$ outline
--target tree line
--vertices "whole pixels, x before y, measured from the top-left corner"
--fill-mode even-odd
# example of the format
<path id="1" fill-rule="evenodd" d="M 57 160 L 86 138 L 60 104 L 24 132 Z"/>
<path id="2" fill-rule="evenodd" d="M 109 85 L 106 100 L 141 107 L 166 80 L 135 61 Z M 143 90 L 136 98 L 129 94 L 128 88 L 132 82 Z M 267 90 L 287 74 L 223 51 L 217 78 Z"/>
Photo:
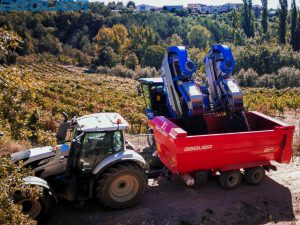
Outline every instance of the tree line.
<path id="1" fill-rule="evenodd" d="M 35 61 L 38 59 L 42 61 L 52 60 L 67 64 L 75 64 L 95 69 L 100 66 L 111 68 L 121 64 L 124 68 L 132 70 L 145 67 L 152 67 L 159 69 L 161 61 L 167 47 L 171 45 L 185 45 L 189 50 L 189 55 L 196 63 L 199 69 L 198 75 L 204 72 L 202 59 L 211 44 L 218 43 L 228 44 L 232 49 L 237 61 L 236 74 L 242 69 L 254 68 L 260 77 L 265 74 L 276 74 L 281 67 L 294 67 L 299 68 L 300 28 L 300 13 L 294 0 L 289 11 L 286 0 L 279 0 L 278 16 L 268 17 L 268 0 L 262 0 L 262 9 L 260 14 L 254 13 L 252 4 L 252 0 L 243 0 L 243 7 L 241 11 L 234 10 L 228 13 L 207 15 L 190 15 L 178 16 L 178 13 L 162 12 L 137 12 L 129 9 L 135 7 L 135 3 L 131 0 L 125 8 L 121 3 L 111 3 L 106 6 L 102 3 L 91 3 L 89 11 L 79 12 L 38 12 L 34 13 L 20 12 L 5 12 L 0 14 L 0 26 L 5 30 L 13 31 L 20 39 L 18 48 L 9 49 L 7 54 L 0 56 L 0 63 L 5 64 Z M 280 49 L 279 56 L 275 56 L 274 49 Z M 112 11 L 116 8 L 121 9 L 117 12 Z"/>

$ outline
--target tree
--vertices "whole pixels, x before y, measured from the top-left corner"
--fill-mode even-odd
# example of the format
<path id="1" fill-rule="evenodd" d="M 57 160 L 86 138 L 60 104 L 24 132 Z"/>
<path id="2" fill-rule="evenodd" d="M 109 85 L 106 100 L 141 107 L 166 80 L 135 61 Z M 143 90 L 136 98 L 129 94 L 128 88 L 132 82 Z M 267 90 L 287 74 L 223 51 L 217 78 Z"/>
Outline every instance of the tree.
<path id="1" fill-rule="evenodd" d="M 131 1 L 129 1 L 126 6 L 127 8 L 131 8 L 135 9 L 136 7 L 135 2 Z"/>
<path id="2" fill-rule="evenodd" d="M 266 34 L 268 30 L 268 0 L 261 0 L 262 4 L 262 17 L 261 24 L 263 29 L 263 33 L 265 33 Z"/>
<path id="3" fill-rule="evenodd" d="M 212 36 L 212 35 L 208 29 L 207 28 L 200 25 L 196 25 L 191 28 L 190 32 L 188 32 L 187 37 L 188 42 L 191 47 L 201 48 L 205 48 L 207 47 Z"/>
<path id="4" fill-rule="evenodd" d="M 130 40 L 128 37 L 128 32 L 125 26 L 120 24 L 116 24 L 111 28 L 101 28 L 96 36 L 96 46 L 99 53 L 103 48 L 111 47 L 116 54 L 120 55 L 121 58 L 123 58 L 126 51 L 130 44 Z"/>
<path id="5" fill-rule="evenodd" d="M 117 66 L 115 65 L 121 61 L 119 55 L 118 55 L 114 52 L 113 48 L 109 46 L 106 46 L 100 49 L 98 56 L 98 65 L 112 67 Z"/>
<path id="6" fill-rule="evenodd" d="M 178 46 L 182 45 L 183 41 L 179 35 L 177 34 L 173 34 L 173 35 L 165 40 L 165 45 L 168 46 Z"/>
<path id="7" fill-rule="evenodd" d="M 236 10 L 234 9 L 232 13 L 232 25 L 234 29 L 238 29 L 240 26 L 239 16 Z"/>
<path id="8" fill-rule="evenodd" d="M 128 53 L 130 54 L 126 55 L 124 61 L 125 61 L 125 65 L 130 69 L 135 70 L 139 63 L 138 57 L 137 57 L 135 53 Z"/>
<path id="9" fill-rule="evenodd" d="M 245 33 L 248 38 L 253 37 L 254 37 L 254 19 L 252 11 L 252 0 L 243 0 L 243 4 L 242 19 L 242 26 Z"/>
<path id="10" fill-rule="evenodd" d="M 152 45 L 147 48 L 143 59 L 143 66 L 156 67 L 154 68 L 159 69 L 165 53 L 165 48 L 161 46 L 157 45 Z"/>
<path id="11" fill-rule="evenodd" d="M 0 65 L 1 63 L 6 64 L 13 64 L 16 62 L 17 54 L 15 51 L 20 47 L 20 44 L 22 41 L 21 37 L 19 36 L 14 32 L 5 30 L 6 29 L 0 28 Z"/>
<path id="12" fill-rule="evenodd" d="M 299 15 L 297 20 L 296 35 L 296 41 L 297 45 L 296 46 L 296 50 L 299 51 L 300 49 L 300 11 L 298 11 L 298 15 Z"/>
<path id="13" fill-rule="evenodd" d="M 279 42 L 282 44 L 286 44 L 286 37 L 287 23 L 286 25 L 288 10 L 288 4 L 287 0 L 279 0 L 280 7 L 279 12 Z"/>
<path id="14" fill-rule="evenodd" d="M 295 0 L 292 1 L 291 10 L 291 42 L 290 40 L 293 50 L 298 50 L 297 47 L 298 46 L 297 39 L 297 9 L 296 5 Z"/>
<path id="15" fill-rule="evenodd" d="M 151 27 L 147 26 L 137 26 L 133 25 L 130 30 L 131 46 L 132 51 L 135 53 L 139 60 L 141 60 L 144 53 L 148 46 L 156 44 L 156 37 L 155 33 Z"/>

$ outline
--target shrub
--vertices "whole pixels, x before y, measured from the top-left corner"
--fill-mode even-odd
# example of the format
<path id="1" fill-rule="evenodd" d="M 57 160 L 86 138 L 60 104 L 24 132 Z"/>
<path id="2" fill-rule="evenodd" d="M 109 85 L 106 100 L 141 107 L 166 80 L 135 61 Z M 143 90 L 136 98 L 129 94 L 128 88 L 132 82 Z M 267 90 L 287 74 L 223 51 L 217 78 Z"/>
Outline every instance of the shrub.
<path id="1" fill-rule="evenodd" d="M 27 149 L 31 147 L 31 144 L 27 141 L 17 141 L 11 140 L 9 137 L 5 136 L 1 138 L 0 139 L 0 157 L 7 154 L 11 154 L 15 152 L 21 151 L 22 150 Z"/>
<path id="2" fill-rule="evenodd" d="M 270 44 L 256 45 L 250 45 L 250 44 L 244 47 L 239 47 L 233 50 L 233 54 L 236 59 L 237 72 L 244 68 L 246 70 L 250 68 L 254 68 L 256 72 L 260 75 L 266 74 L 270 74 L 276 72 L 283 67 L 294 67 L 300 69 L 300 53 L 294 52 L 289 48 Z"/>
<path id="3" fill-rule="evenodd" d="M 129 78 L 133 78 L 135 75 L 134 71 L 123 66 L 119 64 L 118 65 L 111 69 L 111 74 L 112 74 L 119 77 Z"/>
<path id="4" fill-rule="evenodd" d="M 107 74 L 116 76 L 121 77 L 131 78 L 136 79 L 143 77 L 158 77 L 159 75 L 158 71 L 153 67 L 144 67 L 146 68 L 137 67 L 135 71 L 134 71 L 123 66 L 119 64 L 116 67 L 112 68 L 105 67 L 101 66 L 97 67 L 96 72 L 96 73 L 101 74 Z"/>
<path id="5" fill-rule="evenodd" d="M 256 81 L 258 77 L 258 74 L 251 68 L 246 71 L 243 69 L 240 71 L 237 77 L 238 81 L 241 86 L 248 87 L 252 87 L 256 85 Z"/>
<path id="6" fill-rule="evenodd" d="M 135 71 L 135 76 L 134 78 L 136 79 L 144 77 L 156 77 L 160 76 L 159 72 L 153 67 L 148 67 L 142 68 L 138 67 Z"/>
<path id="7" fill-rule="evenodd" d="M 282 68 L 278 70 L 278 74 L 276 77 L 276 88 L 295 87 L 300 87 L 300 70 L 295 68 L 285 67 Z"/>
<path id="8" fill-rule="evenodd" d="M 111 74 L 111 69 L 107 67 L 103 66 L 99 66 L 97 67 L 95 72 L 99 74 Z"/>
<path id="9" fill-rule="evenodd" d="M 39 190 L 35 188 L 23 187 L 23 179 L 32 173 L 27 170 L 22 168 L 22 165 L 16 165 L 11 162 L 8 158 L 4 157 L 0 157 L 0 181 L 1 179 L 0 186 L 0 224 L 6 225 L 15 224 L 25 225 L 26 224 L 36 224 L 36 221 L 31 220 L 27 216 L 22 213 L 22 207 L 14 204 L 14 196 L 16 191 L 20 191 L 25 195 L 37 196 Z"/>

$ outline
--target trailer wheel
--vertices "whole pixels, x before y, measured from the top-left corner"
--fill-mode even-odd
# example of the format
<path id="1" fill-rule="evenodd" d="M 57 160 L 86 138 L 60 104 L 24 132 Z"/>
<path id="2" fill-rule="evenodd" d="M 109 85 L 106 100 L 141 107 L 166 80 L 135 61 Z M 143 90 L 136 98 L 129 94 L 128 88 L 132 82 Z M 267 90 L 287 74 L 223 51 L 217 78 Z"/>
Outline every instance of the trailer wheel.
<path id="1" fill-rule="evenodd" d="M 21 193 L 17 192 L 14 197 L 14 203 L 22 206 L 22 212 L 29 217 L 36 220 L 42 220 L 43 218 L 47 213 L 52 201 L 51 197 L 48 192 L 48 191 L 44 189 L 43 194 L 39 197 L 38 198 L 32 197 L 23 197 Z"/>
<path id="2" fill-rule="evenodd" d="M 261 183 L 265 177 L 265 169 L 262 167 L 254 167 L 256 168 L 246 169 L 245 172 L 245 179 L 248 184 L 253 185 L 257 185 Z"/>
<path id="3" fill-rule="evenodd" d="M 219 177 L 219 181 L 221 185 L 224 189 L 233 189 L 240 185 L 242 177 L 241 174 L 242 173 L 238 170 L 231 170 L 233 171 L 228 171 L 221 173 Z"/>
<path id="4" fill-rule="evenodd" d="M 98 199 L 106 208 L 115 209 L 127 208 L 135 205 L 142 196 L 144 192 L 147 185 L 147 178 L 144 170 L 138 166 L 134 164 L 129 163 L 125 163 L 114 166 L 106 171 L 100 178 L 97 184 L 96 190 Z"/>

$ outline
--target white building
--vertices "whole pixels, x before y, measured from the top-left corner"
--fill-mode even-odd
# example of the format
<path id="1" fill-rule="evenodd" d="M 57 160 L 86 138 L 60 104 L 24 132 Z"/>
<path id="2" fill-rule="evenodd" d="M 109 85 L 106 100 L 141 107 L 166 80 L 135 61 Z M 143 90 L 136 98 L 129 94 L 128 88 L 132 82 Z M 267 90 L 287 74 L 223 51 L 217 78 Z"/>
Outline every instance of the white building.
<path id="1" fill-rule="evenodd" d="M 157 7 L 144 4 L 140 4 L 142 5 L 137 5 L 136 8 L 137 11 L 154 11 L 157 9 L 155 8 Z"/>

